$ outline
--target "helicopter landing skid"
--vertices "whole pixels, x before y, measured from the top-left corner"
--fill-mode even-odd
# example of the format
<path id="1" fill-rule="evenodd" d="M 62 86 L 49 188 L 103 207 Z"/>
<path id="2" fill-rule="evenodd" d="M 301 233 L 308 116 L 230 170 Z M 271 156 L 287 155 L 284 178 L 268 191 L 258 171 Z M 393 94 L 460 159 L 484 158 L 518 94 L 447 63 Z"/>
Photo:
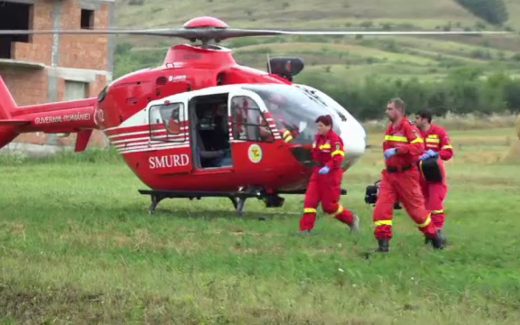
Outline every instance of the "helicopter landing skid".
<path id="1" fill-rule="evenodd" d="M 242 216 L 245 203 L 248 198 L 256 198 L 265 202 L 267 208 L 282 207 L 285 199 L 277 195 L 282 194 L 305 194 L 305 190 L 289 191 L 280 191 L 276 193 L 268 193 L 262 190 L 251 188 L 249 189 L 241 189 L 236 192 L 231 192 L 189 191 L 148 190 L 139 190 L 139 193 L 143 195 L 150 195 L 152 201 L 148 212 L 150 214 L 154 213 L 157 206 L 163 199 L 170 198 L 187 198 L 191 200 L 195 199 L 199 200 L 203 197 L 226 197 L 230 199 L 237 213 L 237 215 Z M 348 192 L 342 188 L 341 195 L 344 195 Z"/>
<path id="2" fill-rule="evenodd" d="M 139 193 L 143 195 L 150 195 L 151 199 L 151 204 L 148 212 L 150 214 L 154 213 L 157 206 L 161 201 L 167 198 L 173 199 L 174 198 L 187 198 L 191 200 L 195 199 L 199 200 L 203 197 L 226 197 L 230 199 L 238 215 L 242 215 L 245 202 L 247 198 L 255 198 L 262 199 L 269 195 L 266 194 L 259 191 L 250 191 L 226 192 L 219 192 L 199 191 L 195 192 L 187 191 L 178 191 L 156 190 L 139 190 Z"/>

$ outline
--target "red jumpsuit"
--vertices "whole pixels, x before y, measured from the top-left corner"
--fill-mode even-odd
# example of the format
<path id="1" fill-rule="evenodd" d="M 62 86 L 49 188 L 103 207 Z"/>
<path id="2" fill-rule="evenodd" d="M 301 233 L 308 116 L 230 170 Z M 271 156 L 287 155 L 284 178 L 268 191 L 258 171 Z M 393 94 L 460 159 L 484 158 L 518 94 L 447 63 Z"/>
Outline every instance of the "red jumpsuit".
<path id="1" fill-rule="evenodd" d="M 430 213 L 425 208 L 424 199 L 420 185 L 420 173 L 417 166 L 418 158 L 424 151 L 424 143 L 417 128 L 412 123 L 408 118 L 403 118 L 401 122 L 395 127 L 390 123 L 385 133 L 385 139 L 383 143 L 383 151 L 392 148 L 397 148 L 397 154 L 385 160 L 386 168 L 381 172 L 382 176 L 378 196 L 373 214 L 375 226 L 374 234 L 376 239 L 389 241 L 392 237 L 392 224 L 394 203 L 398 200 L 402 203 L 406 211 L 418 226 L 421 231 L 432 239 L 436 233 L 437 229 L 431 221 Z"/>
<path id="2" fill-rule="evenodd" d="M 178 134 L 180 131 L 180 124 L 179 120 L 175 119 L 174 119 L 171 117 L 170 117 L 167 124 L 167 131 L 172 134 Z"/>
<path id="3" fill-rule="evenodd" d="M 442 228 L 445 220 L 445 215 L 443 207 L 443 202 L 446 196 L 448 188 L 446 181 L 446 172 L 442 161 L 447 161 L 451 159 L 453 155 L 453 148 L 450 142 L 448 133 L 440 126 L 432 124 L 429 130 L 425 132 L 421 131 L 421 134 L 425 141 L 426 151 L 430 149 L 439 153 L 438 164 L 441 170 L 442 176 L 442 182 L 436 182 L 426 181 L 422 175 L 421 178 L 421 186 L 423 194 L 425 198 L 425 208 L 431 212 L 431 217 L 433 222 L 438 228 Z"/>
<path id="4" fill-rule="evenodd" d="M 325 135 L 317 135 L 313 144 L 312 155 L 317 164 L 314 168 L 305 194 L 304 205 L 304 213 L 300 221 L 300 230 L 311 230 L 314 226 L 316 219 L 317 206 L 321 202 L 323 211 L 328 214 L 332 215 L 342 222 L 350 225 L 354 220 L 354 214 L 339 204 L 341 192 L 341 184 L 343 173 L 341 165 L 344 155 L 343 141 L 332 129 Z M 319 170 L 327 165 L 330 169 L 327 174 L 318 174 Z"/>

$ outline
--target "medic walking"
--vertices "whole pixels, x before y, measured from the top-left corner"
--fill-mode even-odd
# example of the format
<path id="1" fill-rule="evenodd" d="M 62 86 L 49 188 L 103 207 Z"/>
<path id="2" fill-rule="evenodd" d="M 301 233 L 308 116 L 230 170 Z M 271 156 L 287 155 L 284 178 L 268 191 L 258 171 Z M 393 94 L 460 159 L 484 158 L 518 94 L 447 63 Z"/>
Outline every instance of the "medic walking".
<path id="1" fill-rule="evenodd" d="M 422 162 L 429 161 L 431 166 L 429 170 L 424 167 L 421 168 L 421 186 L 425 200 L 425 208 L 430 211 L 432 220 L 436 227 L 442 229 L 445 221 L 445 215 L 443 206 L 443 202 L 446 196 L 448 188 L 446 181 L 446 173 L 443 162 L 451 159 L 453 155 L 453 149 L 447 131 L 438 125 L 432 123 L 432 113 L 427 110 L 420 110 L 415 117 L 415 123 L 419 129 L 425 142 L 425 151 L 419 158 Z M 429 243 L 429 238 L 426 238 L 425 243 Z M 437 173 L 439 177 L 435 177 Z"/>
<path id="2" fill-rule="evenodd" d="M 393 235 L 392 230 L 393 209 L 394 203 L 398 200 L 402 203 L 406 211 L 415 222 L 422 233 L 432 240 L 433 248 L 442 249 L 446 243 L 442 231 L 435 226 L 431 219 L 430 213 L 425 208 L 424 201 L 419 182 L 420 174 L 417 166 L 420 156 L 424 151 L 424 143 L 417 128 L 409 119 L 404 116 L 405 111 L 404 102 L 397 97 L 387 103 L 386 113 L 390 121 L 386 130 L 383 145 L 385 168 L 382 173 L 378 197 L 376 203 L 373 216 L 375 225 L 374 235 L 378 242 L 379 246 L 376 252 L 389 252 L 389 243 Z"/>
<path id="3" fill-rule="evenodd" d="M 359 217 L 349 210 L 344 208 L 339 202 L 341 191 L 341 184 L 343 173 L 341 165 L 344 155 L 343 141 L 332 129 L 332 119 L 330 115 L 324 115 L 319 117 L 315 120 L 318 125 L 318 133 L 315 137 L 315 141 L 313 145 L 312 156 L 316 163 L 305 194 L 304 205 L 304 213 L 300 221 L 300 230 L 299 234 L 308 234 L 313 229 L 316 219 L 316 214 L 318 205 L 321 201 L 322 208 L 325 213 L 332 215 L 338 220 L 348 225 L 351 231 L 357 231 L 359 228 Z"/>

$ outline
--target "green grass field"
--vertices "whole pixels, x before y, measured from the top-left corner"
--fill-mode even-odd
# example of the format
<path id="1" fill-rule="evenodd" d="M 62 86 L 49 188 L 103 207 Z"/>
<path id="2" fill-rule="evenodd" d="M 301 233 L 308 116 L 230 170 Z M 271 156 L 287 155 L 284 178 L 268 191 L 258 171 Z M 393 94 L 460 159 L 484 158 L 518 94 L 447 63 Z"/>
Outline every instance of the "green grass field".
<path id="1" fill-rule="evenodd" d="M 359 2 L 348 0 L 342 0 L 331 3 L 323 0 L 303 0 L 291 3 L 284 1 L 267 0 L 262 2 L 251 0 L 242 0 L 238 2 L 230 0 L 205 0 L 177 1 L 173 3 L 167 0 L 121 0 L 116 3 L 118 25 L 127 27 L 136 25 L 135 17 L 143 17 L 147 16 L 153 18 L 139 23 L 141 25 L 168 27 L 181 25 L 192 18 L 206 15 L 215 16 L 236 26 L 253 27 L 264 26 L 268 23 L 277 26 L 293 26 L 297 27 L 308 26 L 316 27 L 324 24 L 342 26 L 349 22 L 361 22 L 370 20 L 375 22 L 412 24 L 427 28 L 432 28 L 447 21 L 458 22 L 471 25 L 480 20 L 452 0 L 439 0 L 434 3 L 405 0 L 394 0 L 391 6 L 387 6 L 387 2 L 383 0 L 370 0 Z M 505 0 L 510 14 L 509 24 L 519 26 L 514 17 L 520 10 L 520 6 L 513 0 Z"/>
<path id="2" fill-rule="evenodd" d="M 369 74 L 377 74 L 382 77 L 409 76 L 420 76 L 427 79 L 437 79 L 446 75 L 451 69 L 465 65 L 476 65 L 491 73 L 500 69 L 520 76 L 520 37 L 516 31 L 513 35 L 476 37 L 468 36 L 401 36 L 325 37 L 321 36 L 305 37 L 252 37 L 227 40 L 221 43 L 235 51 L 234 55 L 238 63 L 260 69 L 266 70 L 267 55 L 296 56 L 304 59 L 307 68 L 296 78 L 305 81 L 307 76 L 323 73 L 349 81 L 358 80 Z M 411 0 L 393 0 L 391 7 L 381 0 L 325 2 L 321 0 L 303 0 L 296 2 L 257 1 L 247 0 L 235 1 L 193 0 L 189 1 L 143 0 L 123 0 L 116 3 L 116 26 L 121 27 L 141 27 L 152 28 L 179 27 L 191 18 L 206 15 L 214 16 L 225 21 L 233 28 L 292 28 L 319 29 L 336 28 L 362 31 L 369 30 L 451 30 L 458 29 L 477 30 L 482 29 L 491 30 L 497 28 L 475 16 L 452 0 L 439 0 L 434 3 Z M 135 46 L 131 52 L 116 58 L 114 76 L 118 77 L 135 69 L 161 65 L 168 47 L 185 41 L 177 38 L 168 39 L 155 37 L 119 36 L 118 43 L 130 43 Z M 510 18 L 502 28 L 519 29 L 520 4 L 512 0 L 505 0 Z M 143 21 L 142 17 L 150 18 Z"/>
<path id="3" fill-rule="evenodd" d="M 138 195 L 137 188 L 145 188 L 117 156 L 93 151 L 38 160 L 1 155 L 0 204 L 0 322 L 7 324 L 25 323 L 65 324 L 120 323 L 183 324 L 518 324 L 520 317 L 520 254 L 518 250 L 520 177 L 518 166 L 504 160 L 517 136 L 514 128 L 451 131 L 456 157 L 448 165 L 450 190 L 446 203 L 447 217 L 446 232 L 452 245 L 445 251 L 434 251 L 423 243 L 423 237 L 402 210 L 395 213 L 395 236 L 391 243 L 391 254 L 364 259 L 359 254 L 375 247 L 372 222 L 372 208 L 363 203 L 365 186 L 376 181 L 383 162 L 379 146 L 381 133 L 370 133 L 369 140 L 374 147 L 345 175 L 344 184 L 350 192 L 341 202 L 361 216 L 361 233 L 351 234 L 340 223 L 320 215 L 314 236 L 306 238 L 293 237 L 302 209 L 302 196 L 288 197 L 283 209 L 266 211 L 257 200 L 246 203 L 247 215 L 237 218 L 228 199 L 174 200 L 161 202 L 155 215 L 148 215 L 149 198 Z M 258 215 L 267 215 L 266 221 L 258 221 Z"/>

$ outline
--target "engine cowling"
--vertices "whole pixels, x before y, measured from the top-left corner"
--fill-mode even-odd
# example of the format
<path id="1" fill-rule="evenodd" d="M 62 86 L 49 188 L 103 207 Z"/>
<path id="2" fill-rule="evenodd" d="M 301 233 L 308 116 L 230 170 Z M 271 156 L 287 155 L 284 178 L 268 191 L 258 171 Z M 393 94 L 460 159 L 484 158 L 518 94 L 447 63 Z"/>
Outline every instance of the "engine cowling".
<path id="1" fill-rule="evenodd" d="M 289 80 L 292 81 L 292 77 L 300 73 L 304 68 L 304 63 L 303 59 L 296 57 L 279 57 L 275 58 L 270 58 L 267 64 L 267 68 L 270 73 L 274 74 Z"/>

